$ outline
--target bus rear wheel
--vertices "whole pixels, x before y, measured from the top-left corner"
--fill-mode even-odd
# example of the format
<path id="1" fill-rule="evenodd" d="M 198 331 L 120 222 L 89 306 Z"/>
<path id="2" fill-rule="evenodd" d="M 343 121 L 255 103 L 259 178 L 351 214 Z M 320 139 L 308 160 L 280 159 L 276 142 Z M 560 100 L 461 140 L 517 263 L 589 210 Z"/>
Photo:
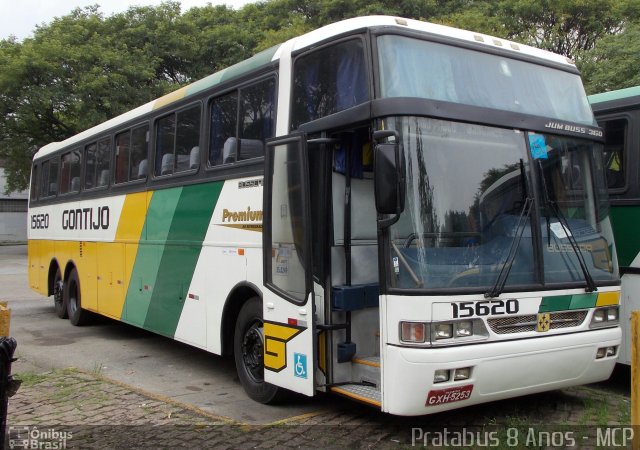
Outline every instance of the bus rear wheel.
<path id="1" fill-rule="evenodd" d="M 264 339 L 262 309 L 262 303 L 258 297 L 253 297 L 242 306 L 236 322 L 234 337 L 234 356 L 237 372 L 241 383 L 248 396 L 254 400 L 266 404 L 276 402 L 282 398 L 282 390 L 264 381 Z"/>
<path id="2" fill-rule="evenodd" d="M 73 268 L 69 274 L 67 281 L 64 286 L 64 301 L 66 302 L 69 321 L 74 325 L 77 326 L 85 325 L 89 319 L 89 312 L 83 309 L 82 310 L 81 297 L 81 292 L 78 274 L 76 268 Z"/>
<path id="3" fill-rule="evenodd" d="M 60 268 L 58 267 L 54 278 L 53 287 L 53 291 L 54 309 L 56 314 L 59 318 L 64 319 L 68 318 L 67 304 L 65 300 L 64 289 L 64 285 Z"/>

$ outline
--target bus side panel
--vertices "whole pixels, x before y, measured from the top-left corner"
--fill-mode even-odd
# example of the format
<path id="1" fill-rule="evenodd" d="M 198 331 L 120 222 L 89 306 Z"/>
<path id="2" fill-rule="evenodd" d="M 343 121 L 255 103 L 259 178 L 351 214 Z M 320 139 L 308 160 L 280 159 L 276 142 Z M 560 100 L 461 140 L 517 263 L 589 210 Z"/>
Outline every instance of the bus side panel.
<path id="1" fill-rule="evenodd" d="M 122 316 L 125 298 L 130 282 L 133 269 L 133 264 L 143 229 L 148 204 L 146 192 L 133 194 L 127 195 L 122 206 L 115 235 L 114 242 L 101 242 L 97 244 L 100 257 L 98 263 L 98 311 L 102 314 L 119 320 Z"/>
<path id="2" fill-rule="evenodd" d="M 125 262 L 124 251 L 124 244 L 118 242 L 114 243 L 100 242 L 97 245 L 97 251 L 100 256 L 98 260 L 98 278 L 97 282 L 98 290 L 98 309 L 99 313 L 115 319 L 119 319 L 121 314 L 122 306 L 124 295 L 124 266 Z"/>
<path id="3" fill-rule="evenodd" d="M 164 248 L 148 310 L 143 327 L 171 337 L 175 335 L 202 248 L 202 244 L 211 222 L 211 218 L 223 184 L 217 182 L 182 187 L 167 234 L 167 244 Z M 193 326 L 204 328 L 206 319 L 205 315 L 193 316 Z M 204 345 L 204 339 L 201 339 L 200 345 Z"/>
<path id="4" fill-rule="evenodd" d="M 41 283 L 41 267 L 40 269 L 41 261 L 41 257 L 40 253 L 41 249 L 41 240 L 28 240 L 28 280 L 30 288 L 43 295 L 47 295 L 46 289 L 44 290 L 40 289 Z"/>
<path id="5" fill-rule="evenodd" d="M 81 302 L 83 308 L 96 312 L 98 309 L 97 272 L 97 259 L 96 248 L 97 244 L 94 242 L 81 242 L 81 249 L 79 253 L 79 258 L 75 260 L 80 280 L 80 284 L 82 292 Z"/>
<path id="6" fill-rule="evenodd" d="M 171 188 L 148 193 L 146 216 L 140 242 L 133 263 L 122 315 L 122 320 L 131 324 L 143 327 L 151 301 L 152 296 L 156 283 L 159 268 L 168 237 L 169 231 L 182 190 L 182 188 Z"/>
<path id="7" fill-rule="evenodd" d="M 44 295 L 48 295 L 48 273 L 50 264 L 54 256 L 54 241 L 48 240 L 40 240 L 39 245 L 38 257 L 39 263 L 39 269 L 38 278 L 39 292 Z M 59 261 L 62 270 L 64 270 L 65 261 Z"/>
<path id="8" fill-rule="evenodd" d="M 611 207 L 611 220 L 615 238 L 619 266 L 624 267 L 628 267 L 636 257 L 640 249 L 640 233 L 638 233 L 636 228 L 638 219 L 640 216 L 640 206 L 626 206 L 615 206 Z"/>

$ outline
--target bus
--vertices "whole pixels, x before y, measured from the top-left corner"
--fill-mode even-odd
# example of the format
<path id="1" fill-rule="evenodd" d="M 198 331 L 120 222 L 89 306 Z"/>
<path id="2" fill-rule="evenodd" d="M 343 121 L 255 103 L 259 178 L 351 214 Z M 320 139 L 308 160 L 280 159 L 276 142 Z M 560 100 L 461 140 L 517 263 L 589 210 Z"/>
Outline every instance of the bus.
<path id="1" fill-rule="evenodd" d="M 640 272 L 640 236 L 635 228 L 640 221 L 640 186 L 638 181 L 640 137 L 640 86 L 596 94 L 588 97 L 598 123 L 605 131 L 606 138 L 604 152 L 606 176 L 611 206 L 611 217 L 614 235 L 617 242 L 624 244 L 619 245 L 617 254 L 622 283 L 621 322 L 623 335 L 618 362 L 631 366 L 631 352 L 630 319 L 632 310 L 640 310 L 640 286 L 638 276 Z"/>
<path id="2" fill-rule="evenodd" d="M 419 415 L 607 379 L 615 365 L 621 337 L 619 318 L 620 283 L 602 160 L 603 131 L 597 126 L 575 65 L 563 56 L 485 35 L 398 17 L 372 16 L 345 20 L 304 34 L 59 143 L 47 144 L 34 156 L 31 181 L 28 248 L 30 284 L 39 293 L 53 297 L 56 315 L 80 326 L 96 313 L 222 355 L 233 355 L 241 384 L 251 399 L 265 403 L 277 401 L 290 391 L 312 397 L 322 391 L 346 396 L 395 415 Z"/>

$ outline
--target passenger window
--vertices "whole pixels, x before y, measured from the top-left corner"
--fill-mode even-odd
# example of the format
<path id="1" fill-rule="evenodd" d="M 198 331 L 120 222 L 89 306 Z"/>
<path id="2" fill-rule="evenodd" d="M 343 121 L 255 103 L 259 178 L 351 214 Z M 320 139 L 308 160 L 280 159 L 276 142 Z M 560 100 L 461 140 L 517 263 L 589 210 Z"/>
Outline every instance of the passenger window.
<path id="1" fill-rule="evenodd" d="M 271 78 L 214 99 L 211 104 L 209 163 L 211 167 L 264 156 L 264 140 L 274 136 L 275 113 L 275 79 Z"/>
<path id="2" fill-rule="evenodd" d="M 230 163 L 235 161 L 236 149 L 236 130 L 238 102 L 238 95 L 236 91 L 213 100 L 211 104 L 210 144 L 209 155 L 209 165 L 214 166 Z"/>
<path id="3" fill-rule="evenodd" d="M 108 186 L 110 178 L 110 162 L 111 158 L 110 143 L 110 139 L 107 138 L 100 141 L 98 141 L 95 153 L 95 166 L 96 164 L 95 178 L 93 182 L 93 187 L 103 187 Z"/>
<path id="4" fill-rule="evenodd" d="M 295 61 L 293 87 L 292 129 L 297 129 L 299 125 L 346 109 L 369 100 L 367 69 L 365 64 L 363 42 L 358 39 L 344 42 L 324 48 L 310 54 L 302 56 Z"/>
<path id="5" fill-rule="evenodd" d="M 199 168 L 199 153 L 200 127 L 201 107 L 199 105 L 159 119 L 157 123 L 157 135 L 155 169 L 155 175 L 165 175 Z"/>
<path id="6" fill-rule="evenodd" d="M 129 180 L 146 179 L 148 172 L 148 126 L 145 126 L 132 129 L 132 139 L 130 155 L 130 161 Z"/>
<path id="7" fill-rule="evenodd" d="M 80 188 L 80 176 L 81 162 L 80 164 L 81 156 L 80 149 L 74 149 L 73 151 L 63 154 L 61 160 L 62 162 L 59 189 L 60 194 L 73 193 L 79 192 Z"/>
<path id="8" fill-rule="evenodd" d="M 84 190 L 91 189 L 96 186 L 96 177 L 97 167 L 96 154 L 97 144 L 93 143 L 85 146 L 85 171 Z"/>
<path id="9" fill-rule="evenodd" d="M 128 181 L 130 144 L 130 132 L 128 131 L 116 135 L 115 142 L 116 147 L 115 152 L 115 183 L 123 183 Z"/>
<path id="10" fill-rule="evenodd" d="M 40 191 L 43 197 L 48 197 L 55 196 L 58 191 L 58 163 L 57 159 L 50 159 L 52 160 L 45 161 L 42 165 L 42 182 Z"/>
<path id="11" fill-rule="evenodd" d="M 36 200 L 38 195 L 38 188 L 37 190 L 38 182 L 38 176 L 39 174 L 38 167 L 35 163 L 32 168 L 31 180 L 30 193 L 30 200 Z"/>
<path id="12" fill-rule="evenodd" d="M 110 159 L 111 155 L 110 148 L 110 139 L 106 138 L 96 143 L 93 143 L 86 146 L 85 159 L 85 172 L 84 189 L 90 189 L 98 187 L 103 187 L 108 185 L 110 177 Z"/>
<path id="13" fill-rule="evenodd" d="M 606 140 L 604 150 L 604 160 L 606 172 L 607 184 L 609 189 L 620 189 L 626 186 L 625 172 L 626 158 L 626 151 L 625 153 L 627 130 L 628 124 L 626 119 L 613 119 L 600 124 L 605 130 Z"/>
<path id="14" fill-rule="evenodd" d="M 146 178 L 147 174 L 148 136 L 148 126 L 146 125 L 116 135 L 116 140 L 115 183 L 121 183 Z"/>
<path id="15" fill-rule="evenodd" d="M 237 160 L 244 160 L 264 156 L 264 140 L 274 136 L 274 125 L 275 113 L 274 109 L 275 83 L 275 79 L 270 79 L 265 81 L 241 90 L 240 137 L 240 143 L 238 151 Z"/>

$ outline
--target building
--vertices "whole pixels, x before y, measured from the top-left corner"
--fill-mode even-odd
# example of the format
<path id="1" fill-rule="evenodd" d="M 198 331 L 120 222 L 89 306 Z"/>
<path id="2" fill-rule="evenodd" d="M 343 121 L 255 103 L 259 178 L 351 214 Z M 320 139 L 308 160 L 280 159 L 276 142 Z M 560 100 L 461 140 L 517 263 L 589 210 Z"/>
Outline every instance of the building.
<path id="1" fill-rule="evenodd" d="M 28 197 L 28 191 L 5 193 L 6 185 L 5 169 L 0 166 L 0 243 L 15 242 L 19 242 L 23 243 L 27 241 L 27 219 Z"/>

